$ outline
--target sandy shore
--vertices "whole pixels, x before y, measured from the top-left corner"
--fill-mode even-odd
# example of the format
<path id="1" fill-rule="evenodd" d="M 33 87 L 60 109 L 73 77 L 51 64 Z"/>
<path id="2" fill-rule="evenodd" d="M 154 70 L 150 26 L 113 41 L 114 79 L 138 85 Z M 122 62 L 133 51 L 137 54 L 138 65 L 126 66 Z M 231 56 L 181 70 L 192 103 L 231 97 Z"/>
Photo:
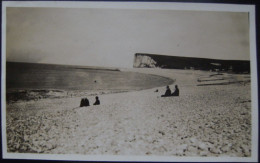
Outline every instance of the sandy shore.
<path id="1" fill-rule="evenodd" d="M 164 93 L 165 87 L 154 88 L 146 90 L 120 93 L 98 95 L 102 105 L 78 108 L 81 97 L 67 97 L 54 99 L 50 98 L 45 99 L 17 102 L 7 105 L 7 142 L 8 152 L 22 152 L 62 154 L 86 154 L 90 155 L 94 154 L 111 155 L 149 155 L 172 156 L 236 156 L 247 157 L 251 155 L 251 104 L 249 75 L 236 75 L 228 74 L 214 75 L 217 73 L 191 70 L 134 69 L 130 71 L 135 71 L 163 76 L 176 80 L 174 84 L 170 86 L 173 91 L 174 85 L 178 84 L 180 91 L 180 97 L 171 97 L 161 98 L 160 95 Z M 87 96 L 92 105 L 94 102 L 95 96 Z M 155 92 L 156 88 L 160 91 Z"/>

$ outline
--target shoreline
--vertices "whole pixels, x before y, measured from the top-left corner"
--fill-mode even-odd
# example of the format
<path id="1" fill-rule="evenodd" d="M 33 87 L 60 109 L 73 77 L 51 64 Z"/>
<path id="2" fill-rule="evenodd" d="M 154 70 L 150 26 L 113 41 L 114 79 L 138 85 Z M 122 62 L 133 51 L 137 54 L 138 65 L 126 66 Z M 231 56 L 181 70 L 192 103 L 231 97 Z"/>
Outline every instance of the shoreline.
<path id="1" fill-rule="evenodd" d="M 180 91 L 180 97 L 172 97 L 162 98 L 159 96 L 165 92 L 165 86 L 136 91 L 113 94 L 104 94 L 100 96 L 101 105 L 93 106 L 94 96 L 89 98 L 91 106 L 87 107 L 79 107 L 81 97 L 77 97 L 58 99 L 44 99 L 37 101 L 20 102 L 7 105 L 7 142 L 8 152 L 15 153 L 24 153 L 24 151 L 30 151 L 34 153 L 58 154 L 109 155 L 184 156 L 208 156 L 251 157 L 251 118 L 250 83 L 243 84 L 237 83 L 226 85 L 198 86 L 197 78 L 215 77 L 212 72 L 191 71 L 179 70 L 155 70 L 139 69 L 135 71 L 151 74 L 158 74 L 175 79 Z M 249 76 L 235 76 L 230 76 L 236 80 L 243 80 Z M 17 126 L 24 126 L 22 129 Z M 154 92 L 156 88 L 159 92 Z"/>
<path id="2" fill-rule="evenodd" d="M 156 88 L 162 86 L 152 86 L 145 88 L 134 89 L 136 88 L 124 89 L 107 89 L 93 90 L 85 90 L 75 89 L 77 90 L 69 89 L 35 89 L 29 88 L 25 89 L 13 88 L 8 88 L 6 91 L 6 97 L 7 104 L 11 103 L 27 101 L 33 100 L 37 100 L 51 98 L 55 99 L 56 98 L 68 98 L 86 96 L 93 96 L 106 94 L 110 94 L 121 93 L 126 92 L 139 91 Z M 174 79 L 167 77 L 154 74 L 149 74 L 150 76 L 154 76 L 169 80 L 170 81 L 169 85 L 171 85 L 175 83 L 175 79 Z M 123 71 L 121 70 L 118 71 L 125 72 L 134 72 L 129 69 Z M 142 74 L 146 74 L 147 75 L 146 73 L 135 72 L 136 73 Z M 84 69 L 86 68 L 81 68 Z"/>

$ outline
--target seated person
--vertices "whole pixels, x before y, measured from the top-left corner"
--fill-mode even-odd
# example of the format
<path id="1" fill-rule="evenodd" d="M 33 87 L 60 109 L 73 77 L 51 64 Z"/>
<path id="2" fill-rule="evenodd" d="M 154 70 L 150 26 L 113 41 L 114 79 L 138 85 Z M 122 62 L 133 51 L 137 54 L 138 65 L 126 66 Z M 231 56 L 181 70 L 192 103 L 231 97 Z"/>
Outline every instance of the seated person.
<path id="1" fill-rule="evenodd" d="M 86 98 L 82 98 L 81 100 L 80 107 L 87 106 L 91 106 L 89 104 L 89 100 Z"/>
<path id="2" fill-rule="evenodd" d="M 171 96 L 171 91 L 168 85 L 166 88 L 166 91 L 164 95 L 161 95 L 161 97 L 164 97 Z"/>
<path id="3" fill-rule="evenodd" d="M 179 96 L 179 90 L 177 85 L 175 85 L 175 91 L 170 95 L 175 96 Z"/>
<path id="4" fill-rule="evenodd" d="M 92 105 L 100 105 L 100 102 L 98 96 L 96 96 L 96 100 L 94 104 Z"/>

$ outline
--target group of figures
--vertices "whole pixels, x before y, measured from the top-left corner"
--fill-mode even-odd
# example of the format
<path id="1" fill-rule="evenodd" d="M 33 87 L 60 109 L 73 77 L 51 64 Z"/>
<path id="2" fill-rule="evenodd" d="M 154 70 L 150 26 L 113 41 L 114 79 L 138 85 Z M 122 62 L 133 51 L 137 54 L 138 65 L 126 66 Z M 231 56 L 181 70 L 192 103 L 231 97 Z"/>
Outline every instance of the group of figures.
<path id="1" fill-rule="evenodd" d="M 164 95 L 161 95 L 161 97 L 165 97 L 174 96 L 179 96 L 179 90 L 178 85 L 175 85 L 175 90 L 172 94 L 170 87 L 168 86 L 166 87 L 166 91 Z"/>
<path id="2" fill-rule="evenodd" d="M 81 100 L 80 107 L 86 106 L 90 106 L 89 100 L 86 98 L 82 98 Z M 99 97 L 97 95 L 95 98 L 96 100 L 94 104 L 92 105 L 100 105 Z"/>
<path id="3" fill-rule="evenodd" d="M 175 85 L 175 90 L 172 94 L 170 87 L 168 86 L 166 87 L 166 91 L 164 95 L 161 95 L 161 97 L 177 96 L 179 96 L 179 90 L 178 85 Z M 89 106 L 90 106 L 89 100 L 86 98 L 82 98 L 81 100 L 80 107 Z M 92 105 L 100 105 L 100 101 L 98 96 L 95 97 L 96 100 L 94 104 Z"/>

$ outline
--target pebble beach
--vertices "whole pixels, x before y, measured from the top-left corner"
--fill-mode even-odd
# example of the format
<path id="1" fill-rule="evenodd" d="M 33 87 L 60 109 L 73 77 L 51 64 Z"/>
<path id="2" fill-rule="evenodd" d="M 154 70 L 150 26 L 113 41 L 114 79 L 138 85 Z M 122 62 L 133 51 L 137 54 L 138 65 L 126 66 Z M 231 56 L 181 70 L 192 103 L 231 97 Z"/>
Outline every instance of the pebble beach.
<path id="1" fill-rule="evenodd" d="M 251 121 L 251 87 L 249 74 L 233 74 L 210 72 L 195 70 L 144 69 L 122 69 L 122 71 L 129 71 L 162 76 L 172 79 L 174 82 L 170 87 L 173 92 L 176 83 L 180 90 L 180 97 L 160 97 L 165 91 L 165 86 L 145 90 L 124 92 L 110 92 L 102 93 L 99 91 L 87 95 L 90 102 L 91 106 L 87 107 L 79 107 L 81 98 L 86 97 L 82 95 L 75 96 L 70 94 L 66 94 L 60 98 L 47 98 L 36 100 L 18 101 L 7 104 L 6 119 L 7 151 L 11 153 L 30 153 L 63 154 L 104 155 L 131 155 L 164 156 L 198 156 L 205 157 L 209 156 L 218 157 L 251 157 L 251 134 L 252 130 Z M 93 106 L 94 100 L 96 95 L 98 95 L 102 105 Z"/>

